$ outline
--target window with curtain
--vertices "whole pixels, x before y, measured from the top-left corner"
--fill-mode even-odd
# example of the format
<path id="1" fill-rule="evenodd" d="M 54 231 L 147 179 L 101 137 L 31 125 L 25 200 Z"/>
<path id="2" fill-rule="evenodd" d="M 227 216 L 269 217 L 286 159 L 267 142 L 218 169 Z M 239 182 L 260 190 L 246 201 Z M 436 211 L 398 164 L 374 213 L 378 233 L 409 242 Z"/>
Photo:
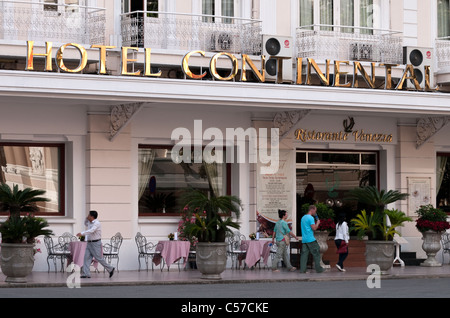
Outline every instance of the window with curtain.
<path id="1" fill-rule="evenodd" d="M 355 20 L 354 13 L 354 1 L 352 0 L 340 0 L 340 25 L 343 26 L 355 26 L 354 21 Z M 341 32 L 348 33 L 353 33 L 355 29 L 351 28 L 341 28 Z"/>
<path id="2" fill-rule="evenodd" d="M 300 26 L 309 26 L 314 24 L 314 0 L 300 0 L 300 15 L 299 19 L 300 23 Z M 312 25 L 311 27 L 307 28 L 313 30 Z"/>
<path id="3" fill-rule="evenodd" d="M 332 31 L 333 29 L 334 28 L 328 26 L 334 25 L 333 24 L 334 19 L 333 0 L 321 0 L 320 3 L 320 24 L 323 25 L 328 25 L 325 27 L 321 27 L 321 30 Z"/>
<path id="4" fill-rule="evenodd" d="M 201 163 L 175 163 L 172 159 L 172 146 L 163 147 L 157 146 L 140 145 L 138 158 L 139 182 L 139 215 L 143 216 L 154 215 L 159 215 L 168 213 L 177 214 L 182 212 L 183 208 L 181 200 L 183 194 L 188 188 L 192 188 L 200 190 L 209 195 L 214 195 L 219 196 L 228 194 L 228 174 L 229 166 L 225 163 L 205 163 L 211 160 L 206 160 Z"/>
<path id="5" fill-rule="evenodd" d="M 438 0 L 437 3 L 437 20 L 438 38 L 445 38 L 450 39 L 450 0 Z"/>
<path id="6" fill-rule="evenodd" d="M 438 153 L 436 157 L 436 203 L 438 207 L 442 209 L 448 213 L 450 212 L 450 160 L 450 153 Z"/>
<path id="7" fill-rule="evenodd" d="M 229 18 L 223 18 L 219 19 L 215 17 L 221 16 L 228 17 L 234 17 L 235 15 L 236 7 L 235 0 L 202 0 L 202 15 L 209 15 L 202 18 L 202 22 L 215 23 L 213 22 L 225 23 L 229 24 L 233 23 L 233 19 Z"/>
<path id="8" fill-rule="evenodd" d="M 222 16 L 233 17 L 234 15 L 234 0 L 222 0 L 221 2 L 221 6 Z M 232 19 L 224 18 L 222 22 L 225 23 L 231 24 L 232 23 Z"/>
<path id="9" fill-rule="evenodd" d="M 40 215 L 64 215 L 64 156 L 65 148 L 63 144 L 43 144 L 21 143 L 0 143 L 0 182 L 5 183 L 11 186 L 18 184 L 19 189 L 30 188 L 47 191 L 44 196 L 50 200 L 49 202 L 42 202 L 38 203 L 39 211 L 35 214 Z"/>
<path id="10" fill-rule="evenodd" d="M 318 25 L 322 25 L 320 29 L 328 31 L 336 30 L 341 32 L 352 33 L 357 32 L 365 34 L 373 34 L 373 30 L 363 28 L 373 28 L 375 24 L 374 21 L 374 11 L 375 7 L 379 7 L 379 0 L 361 0 L 357 1 L 351 0 L 299 0 L 299 26 Z M 341 28 L 334 28 L 331 26 L 341 26 Z M 349 29 L 344 27 L 349 25 Z"/>
<path id="11" fill-rule="evenodd" d="M 215 0 L 202 0 L 202 13 L 203 15 L 214 16 L 215 14 Z M 203 17 L 203 22 L 214 22 L 214 17 Z"/>

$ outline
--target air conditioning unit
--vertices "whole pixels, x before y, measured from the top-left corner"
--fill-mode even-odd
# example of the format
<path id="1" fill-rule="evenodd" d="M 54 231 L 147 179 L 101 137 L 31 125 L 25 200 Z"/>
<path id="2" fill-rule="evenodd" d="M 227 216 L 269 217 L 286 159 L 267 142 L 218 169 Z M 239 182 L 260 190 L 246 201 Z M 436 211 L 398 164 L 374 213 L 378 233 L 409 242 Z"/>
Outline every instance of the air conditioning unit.
<path id="1" fill-rule="evenodd" d="M 265 70 L 266 68 L 266 81 L 271 81 L 278 82 L 278 72 L 279 74 L 278 65 L 278 61 L 275 57 L 287 58 L 282 60 L 282 77 L 281 82 L 293 82 L 293 50 L 292 48 L 293 44 L 292 37 L 284 36 L 279 36 L 263 35 L 262 43 L 263 47 L 262 53 L 266 59 Z"/>
<path id="2" fill-rule="evenodd" d="M 350 52 L 350 60 L 361 61 L 374 61 L 374 48 L 372 44 L 364 43 L 351 43 L 349 48 Z"/>
<path id="3" fill-rule="evenodd" d="M 433 57 L 433 50 L 429 48 L 413 47 L 407 47 L 403 47 L 403 63 L 413 65 L 414 69 L 414 73 L 417 80 L 422 88 L 426 87 L 425 86 L 425 66 L 430 66 L 430 87 L 434 87 L 433 64 L 434 64 Z M 415 87 L 412 80 L 407 80 L 407 88 L 411 88 L 415 89 Z"/>
<path id="4" fill-rule="evenodd" d="M 239 46 L 238 47 L 239 40 L 239 36 L 231 33 L 225 32 L 214 32 L 211 36 L 211 51 L 216 52 L 229 52 L 236 53 Z"/>

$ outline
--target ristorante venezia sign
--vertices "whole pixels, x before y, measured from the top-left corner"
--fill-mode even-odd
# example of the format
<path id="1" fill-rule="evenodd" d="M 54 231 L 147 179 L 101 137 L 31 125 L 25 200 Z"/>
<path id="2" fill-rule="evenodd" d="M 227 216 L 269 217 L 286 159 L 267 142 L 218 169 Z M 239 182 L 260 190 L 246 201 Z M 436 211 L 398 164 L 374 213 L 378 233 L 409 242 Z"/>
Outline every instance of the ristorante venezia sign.
<path id="1" fill-rule="evenodd" d="M 334 61 L 332 80 L 330 77 L 330 60 L 325 60 L 326 68 L 325 73 L 321 70 L 315 60 L 310 58 L 295 58 L 296 70 L 294 83 L 298 85 L 313 85 L 313 70 L 323 86 L 344 87 L 356 88 L 360 86 L 358 76 L 361 75 L 368 87 L 375 89 L 375 67 L 376 63 L 372 62 L 365 66 L 357 61 Z M 241 62 L 241 72 L 240 79 L 236 79 L 239 72 L 239 62 L 236 56 L 227 52 L 220 52 L 211 57 L 209 71 L 216 80 L 226 81 L 239 80 L 243 82 L 247 81 L 247 70 L 251 71 L 260 82 L 266 82 L 265 56 L 261 56 L 261 66 L 259 70 L 248 55 L 242 53 Z M 63 72 L 74 73 L 82 72 L 87 65 L 87 50 L 82 46 L 75 43 L 67 43 L 58 49 L 55 58 L 57 67 Z M 384 89 L 389 90 L 400 90 L 404 89 L 408 80 L 412 82 L 416 90 L 431 92 L 436 91 L 438 87 L 432 88 L 430 84 L 430 67 L 425 65 L 425 85 L 421 87 L 415 75 L 413 66 L 409 64 L 405 65 L 402 76 L 395 87 L 392 86 L 392 69 L 400 65 L 396 64 L 379 63 L 377 66 L 385 68 Z M 133 72 L 128 72 L 128 65 L 138 60 L 127 58 L 130 52 L 137 52 L 140 48 L 132 47 L 121 47 L 121 75 L 132 76 L 161 77 L 162 71 L 152 73 L 150 48 L 144 48 L 144 69 Z M 27 53 L 26 70 L 34 71 L 34 56 L 45 57 L 45 71 L 52 71 L 52 59 L 53 49 L 52 42 L 46 42 L 45 53 L 34 53 L 34 41 L 27 41 Z M 189 65 L 189 60 L 192 55 L 199 55 L 206 58 L 206 52 L 198 50 L 187 53 L 182 59 L 181 66 L 184 73 L 190 79 L 201 79 L 208 75 L 206 71 L 201 74 L 194 74 Z M 115 49 L 115 46 L 99 45 L 93 45 L 89 48 L 99 50 L 99 63 L 98 74 L 107 74 L 106 66 L 107 50 Z M 64 63 L 64 52 L 69 47 L 74 47 L 80 54 L 80 62 L 77 68 L 69 69 Z M 231 63 L 230 73 L 224 77 L 217 72 L 217 61 L 222 57 L 229 59 Z M 353 82 L 341 83 L 340 77 L 348 73 L 340 71 L 341 65 L 349 65 L 353 63 Z M 270 56 L 277 60 L 279 70 L 277 76 L 281 83 L 283 78 L 282 69 L 282 64 L 285 57 Z M 304 67 L 306 67 L 306 80 L 302 77 Z M 365 67 L 370 67 L 370 76 Z"/>

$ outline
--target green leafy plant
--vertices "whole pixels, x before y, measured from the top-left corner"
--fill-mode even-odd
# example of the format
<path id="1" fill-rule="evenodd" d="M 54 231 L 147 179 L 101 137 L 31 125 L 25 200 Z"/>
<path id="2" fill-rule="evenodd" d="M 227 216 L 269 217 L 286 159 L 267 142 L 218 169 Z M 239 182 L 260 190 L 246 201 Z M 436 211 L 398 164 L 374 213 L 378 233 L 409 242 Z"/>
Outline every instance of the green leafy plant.
<path id="1" fill-rule="evenodd" d="M 401 235 L 396 229 L 396 228 L 404 225 L 404 222 L 411 221 L 413 220 L 406 216 L 404 212 L 394 209 L 389 210 L 384 210 L 384 213 L 377 213 L 372 211 L 369 215 L 364 209 L 353 219 L 351 221 L 353 225 L 353 229 L 356 230 L 358 238 L 362 239 L 365 235 L 370 240 L 392 240 L 395 234 Z M 386 216 L 389 217 L 390 224 L 388 224 Z"/>
<path id="2" fill-rule="evenodd" d="M 0 224 L 0 232 L 2 235 L 2 242 L 7 243 L 30 243 L 30 244 L 35 242 L 35 238 L 41 235 L 45 236 L 49 236 L 54 233 L 49 229 L 45 229 L 48 227 L 48 223 L 45 219 L 31 215 L 27 215 L 22 217 L 13 216 L 9 217 L 6 221 Z"/>
<path id="3" fill-rule="evenodd" d="M 383 190 L 379 191 L 377 187 L 373 186 L 368 186 L 364 187 L 360 187 L 352 189 L 347 195 L 347 199 L 356 200 L 360 203 L 368 205 L 370 209 L 375 211 L 375 213 L 382 213 L 388 203 L 389 204 L 407 198 L 408 194 L 400 192 L 396 190 L 388 190 L 390 191 Z"/>
<path id="4" fill-rule="evenodd" d="M 2 242 L 7 243 L 34 243 L 36 237 L 43 235 L 45 236 L 54 234 L 50 229 L 45 229 L 48 227 L 48 223 L 45 219 L 29 214 L 22 217 L 20 215 L 21 212 L 35 212 L 39 210 L 37 203 L 40 202 L 47 202 L 50 200 L 41 196 L 45 194 L 45 190 L 35 190 L 31 188 L 26 188 L 20 191 L 17 184 L 12 187 L 3 182 L 0 186 L 0 211 L 10 211 L 10 216 L 6 221 L 0 224 L 0 232 L 2 235 Z"/>
<path id="5" fill-rule="evenodd" d="M 41 196 L 47 191 L 38 189 L 26 188 L 20 191 L 17 184 L 13 185 L 12 189 L 7 183 L 2 183 L 0 186 L 0 211 L 9 211 L 11 216 L 19 216 L 21 212 L 35 212 L 39 210 L 37 206 L 37 202 L 47 202 L 51 200 Z"/>
<path id="6" fill-rule="evenodd" d="M 353 229 L 357 231 L 358 237 L 367 236 L 369 240 L 392 240 L 395 233 L 398 233 L 395 228 L 403 225 L 404 222 L 411 221 L 403 212 L 395 210 L 386 210 L 386 205 L 407 198 L 408 194 L 393 190 L 378 190 L 378 188 L 373 186 L 366 186 L 368 187 L 356 188 L 350 191 L 346 198 L 352 200 L 356 200 L 361 204 L 367 205 L 368 209 L 363 209 L 360 214 L 356 215 L 351 221 L 353 225 Z M 370 215 L 367 214 L 366 210 L 371 210 Z M 387 222 L 387 216 L 388 216 L 391 224 Z"/>
<path id="7" fill-rule="evenodd" d="M 231 232 L 229 227 L 239 229 L 239 224 L 233 220 L 231 214 L 234 213 L 236 218 L 240 217 L 241 203 L 240 199 L 234 196 L 218 196 L 212 195 L 210 197 L 206 194 L 198 190 L 190 190 L 183 196 L 183 200 L 188 219 L 194 216 L 195 222 L 186 222 L 184 225 L 184 231 L 186 236 L 191 237 L 195 236 L 199 242 L 224 242 L 226 232 Z"/>

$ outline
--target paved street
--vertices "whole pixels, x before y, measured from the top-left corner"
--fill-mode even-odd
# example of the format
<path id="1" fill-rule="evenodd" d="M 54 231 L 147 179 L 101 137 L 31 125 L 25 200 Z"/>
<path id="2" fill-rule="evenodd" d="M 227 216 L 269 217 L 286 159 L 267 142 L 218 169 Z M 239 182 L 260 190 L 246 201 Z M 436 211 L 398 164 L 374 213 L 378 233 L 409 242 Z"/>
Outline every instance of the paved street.
<path id="1" fill-rule="evenodd" d="M 198 284 L 179 284 L 131 286 L 93 286 L 70 289 L 66 287 L 20 288 L 0 288 L 0 298 L 124 298 L 172 298 L 193 299 L 197 298 L 246 299 L 259 298 L 263 299 L 282 298 L 418 298 L 450 298 L 450 278 L 421 278 L 419 279 L 391 279 L 381 280 L 380 288 L 368 288 L 365 280 L 337 281 L 271 282 L 240 283 Z"/>

